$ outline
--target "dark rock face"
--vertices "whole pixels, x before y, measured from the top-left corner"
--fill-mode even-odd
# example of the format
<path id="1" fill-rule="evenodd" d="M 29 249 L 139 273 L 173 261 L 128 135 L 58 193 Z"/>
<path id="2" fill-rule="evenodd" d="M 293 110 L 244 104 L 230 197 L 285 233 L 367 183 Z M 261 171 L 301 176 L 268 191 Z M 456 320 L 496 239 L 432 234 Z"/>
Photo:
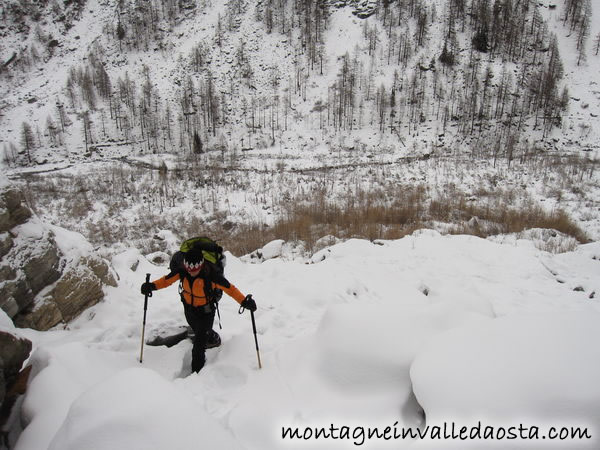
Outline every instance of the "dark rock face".
<path id="1" fill-rule="evenodd" d="M 0 258 L 4 257 L 10 250 L 13 246 L 14 245 L 12 237 L 6 232 L 2 232 L 4 233 L 0 233 Z"/>
<path id="2" fill-rule="evenodd" d="M 32 292 L 37 295 L 43 288 L 57 280 L 60 276 L 60 271 L 58 270 L 59 260 L 59 256 L 57 248 L 51 236 L 46 242 L 36 242 L 36 251 L 29 254 L 25 260 L 22 267 L 25 277 Z"/>
<path id="3" fill-rule="evenodd" d="M 6 232 L 16 226 L 24 223 L 31 217 L 32 213 L 27 207 L 22 204 L 23 198 L 19 191 L 9 188 L 0 194 L 0 233 Z"/>
<path id="4" fill-rule="evenodd" d="M 22 368 L 24 361 L 28 358 L 32 348 L 32 344 L 29 340 L 18 337 L 8 332 L 0 331 L 0 405 L 3 405 L 7 396 L 7 392 L 14 383 L 18 375 Z"/>
<path id="5" fill-rule="evenodd" d="M 17 225 L 10 230 L 12 246 L 2 258 L 0 265 L 0 273 L 4 275 L 0 284 L 0 307 L 12 318 L 33 307 L 37 295 L 47 286 L 55 282 L 61 277 L 60 264 L 61 256 L 54 240 L 53 234 L 39 222 L 33 224 L 27 223 Z"/>

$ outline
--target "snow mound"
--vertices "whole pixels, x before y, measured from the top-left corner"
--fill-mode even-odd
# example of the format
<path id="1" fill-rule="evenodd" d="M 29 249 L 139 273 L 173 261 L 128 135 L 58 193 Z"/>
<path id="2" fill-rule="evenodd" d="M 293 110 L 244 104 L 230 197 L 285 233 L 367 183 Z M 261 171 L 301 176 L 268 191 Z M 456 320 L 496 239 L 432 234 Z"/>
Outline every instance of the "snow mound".
<path id="1" fill-rule="evenodd" d="M 532 426 L 573 426 L 588 427 L 593 438 L 600 429 L 600 347 L 595 344 L 600 341 L 600 314 L 585 312 L 528 314 L 503 317 L 473 326 L 451 330 L 434 340 L 427 349 L 417 355 L 410 372 L 415 394 L 426 415 L 428 425 L 451 421 L 472 424 L 483 420 L 487 425 L 506 426 L 525 424 Z M 580 443 L 597 449 L 599 442 L 596 436 L 594 441 L 585 440 Z"/>
<path id="2" fill-rule="evenodd" d="M 326 313 L 320 325 L 318 335 L 321 345 L 319 352 L 323 376 L 338 386 L 345 385 L 355 390 L 361 388 L 374 389 L 399 383 L 409 383 L 409 367 L 417 354 L 435 335 L 452 328 L 470 323 L 492 320 L 476 311 L 462 310 L 453 305 L 452 310 L 444 305 L 423 305 L 422 294 L 416 291 L 406 291 L 402 300 L 384 301 L 377 304 L 358 303 L 337 305 L 330 308 Z"/>
<path id="3" fill-rule="evenodd" d="M 132 368 L 120 372 L 82 394 L 72 405 L 62 426 L 58 431 L 48 449 L 53 450 L 98 450 L 124 448 L 153 450 L 198 448 L 201 443 L 203 448 L 240 448 L 234 439 L 190 397 L 153 371 L 141 368 Z"/>
<path id="4" fill-rule="evenodd" d="M 283 248 L 285 241 L 281 239 L 277 239 L 268 243 L 263 247 L 249 254 L 246 260 L 252 262 L 262 262 L 270 259 L 279 258 L 282 254 Z"/>

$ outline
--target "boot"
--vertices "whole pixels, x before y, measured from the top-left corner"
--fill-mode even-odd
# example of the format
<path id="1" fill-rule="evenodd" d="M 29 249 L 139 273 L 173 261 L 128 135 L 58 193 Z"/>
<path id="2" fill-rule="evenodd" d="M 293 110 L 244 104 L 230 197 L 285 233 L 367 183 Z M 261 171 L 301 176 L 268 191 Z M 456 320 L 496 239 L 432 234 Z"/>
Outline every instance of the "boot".
<path id="1" fill-rule="evenodd" d="M 208 349 L 220 346 L 221 344 L 221 339 L 218 333 L 211 329 L 207 332 L 207 336 L 205 348 Z"/>
<path id="2" fill-rule="evenodd" d="M 191 364 L 192 368 L 192 372 L 198 373 L 204 366 L 206 361 L 205 357 L 204 348 L 199 348 L 198 344 L 193 346 L 192 351 L 192 362 Z"/>

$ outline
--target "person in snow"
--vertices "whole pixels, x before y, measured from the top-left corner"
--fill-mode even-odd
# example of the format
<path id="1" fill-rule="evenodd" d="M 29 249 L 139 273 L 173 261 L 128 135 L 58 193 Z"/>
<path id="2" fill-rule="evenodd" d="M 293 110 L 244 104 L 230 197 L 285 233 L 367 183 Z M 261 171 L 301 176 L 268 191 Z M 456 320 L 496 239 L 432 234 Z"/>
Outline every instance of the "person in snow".
<path id="1" fill-rule="evenodd" d="M 209 301 L 211 289 L 221 289 L 240 304 L 244 308 L 248 309 L 253 312 L 257 309 L 256 303 L 251 295 L 245 295 L 222 275 L 216 274 L 204 265 L 202 251 L 198 249 L 192 249 L 184 255 L 183 265 L 184 271 L 174 271 L 154 281 L 142 283 L 141 290 L 142 295 L 150 295 L 152 291 L 165 288 L 180 280 L 180 294 L 184 309 L 186 320 L 194 332 L 192 355 L 192 372 L 199 372 L 205 364 L 205 348 L 220 345 L 220 337 L 212 328 L 216 310 L 215 302 Z"/>

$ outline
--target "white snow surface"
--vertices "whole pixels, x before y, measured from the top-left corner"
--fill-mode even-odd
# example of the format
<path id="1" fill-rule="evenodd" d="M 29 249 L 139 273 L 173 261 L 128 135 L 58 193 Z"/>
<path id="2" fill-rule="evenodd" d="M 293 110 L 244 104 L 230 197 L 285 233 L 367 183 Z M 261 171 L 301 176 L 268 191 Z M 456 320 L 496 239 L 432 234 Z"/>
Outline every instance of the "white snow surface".
<path id="1" fill-rule="evenodd" d="M 14 332 L 16 328 L 15 327 L 12 321 L 8 315 L 2 310 L 0 308 L 0 331 L 10 332 Z"/>
<path id="2" fill-rule="evenodd" d="M 581 245 L 573 252 L 556 255 L 537 250 L 529 241 L 507 239 L 504 243 L 468 236 L 445 236 L 424 229 L 397 241 L 351 240 L 328 247 L 310 262 L 285 257 L 285 245 L 278 241 L 267 247 L 275 258 L 254 265 L 228 253 L 226 275 L 244 294 L 252 293 L 259 307 L 255 314 L 262 366 L 259 370 L 249 313 L 238 315 L 238 305 L 226 296 L 220 303 L 222 346 L 207 351 L 207 364 L 199 374 L 190 374 L 191 343 L 188 339 L 171 348 L 144 346 L 143 363 L 140 357 L 144 297 L 138 292 L 147 272 L 154 279 L 168 272 L 168 267 L 154 265 L 136 249 L 127 249 L 111 260 L 119 276 L 119 286 L 106 288 L 106 298 L 63 329 L 41 332 L 18 330 L 34 342 L 32 378 L 21 410 L 25 427 L 14 449 L 21 450 L 242 448 L 247 449 L 313 448 L 516 448 L 600 448 L 600 349 L 600 243 Z M 401 439 L 367 436 L 368 427 L 384 432 L 387 427 L 400 433 L 403 428 L 427 430 L 443 423 L 463 426 L 539 428 L 539 439 Z M 154 293 L 148 303 L 146 335 L 186 324 L 175 286 Z M 589 439 L 544 440 L 551 426 L 587 428 Z M 303 439 L 282 438 L 285 427 L 297 428 Z M 314 427 L 338 430 L 336 435 L 315 437 Z"/>
<path id="3" fill-rule="evenodd" d="M 599 340 L 598 314 L 575 312 L 555 312 L 543 314 L 521 314 L 502 317 L 490 322 L 479 323 L 472 327 L 466 327 L 447 333 L 443 342 L 436 341 L 435 345 L 418 355 L 411 368 L 414 389 L 422 405 L 428 412 L 428 419 L 443 421 L 449 418 L 459 418 L 463 421 L 484 420 L 491 423 L 525 422 L 531 418 L 546 423 L 558 423 L 572 421 L 590 424 L 600 424 L 600 386 L 595 381 L 600 374 L 600 348 L 589 344 Z"/>

